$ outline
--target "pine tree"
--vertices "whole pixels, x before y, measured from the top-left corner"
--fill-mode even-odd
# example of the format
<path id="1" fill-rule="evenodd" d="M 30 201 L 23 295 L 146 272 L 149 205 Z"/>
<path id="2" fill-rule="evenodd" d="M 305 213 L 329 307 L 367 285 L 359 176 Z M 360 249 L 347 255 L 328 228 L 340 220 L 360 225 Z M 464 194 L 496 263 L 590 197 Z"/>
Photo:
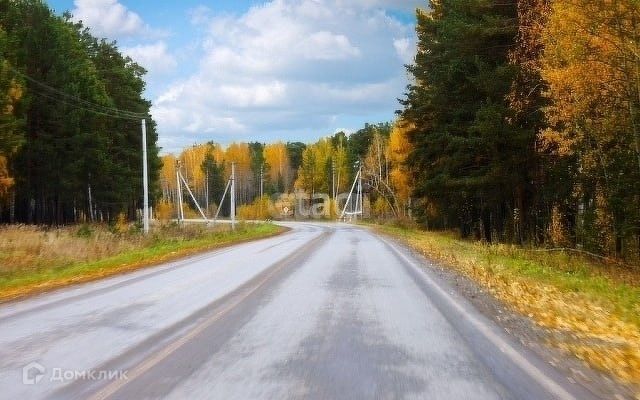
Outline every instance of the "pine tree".
<path id="1" fill-rule="evenodd" d="M 527 151 L 530 132 L 523 132 L 510 124 L 511 111 L 506 99 L 517 71 L 508 59 L 508 51 L 515 44 L 517 8 L 515 3 L 474 0 L 431 1 L 431 11 L 417 11 L 418 51 L 415 64 L 407 68 L 416 80 L 409 88 L 404 104 L 403 118 L 415 128 L 408 134 L 415 148 L 408 160 L 415 167 L 416 195 L 423 201 L 422 216 L 426 218 L 426 205 L 434 202 L 442 218 L 434 222 L 444 226 L 457 223 L 463 236 L 475 235 L 490 241 L 494 234 L 502 236 L 508 215 L 516 208 L 517 189 L 527 177 L 520 160 Z"/>
<path id="2" fill-rule="evenodd" d="M 25 122 L 17 125 L 21 131 L 18 141 L 0 136 L 0 150 L 13 149 L 10 158 L 11 173 L 15 178 L 16 217 L 20 222 L 54 224 L 64 224 L 88 219 L 115 220 L 119 213 L 126 211 L 130 219 L 134 219 L 141 205 L 142 189 L 142 166 L 140 124 L 142 116 L 148 116 L 150 103 L 143 98 L 145 71 L 119 52 L 115 44 L 94 38 L 82 24 L 71 22 L 70 15 L 55 16 L 42 0 L 20 0 L 16 1 L 0 1 L 0 25 L 7 34 L 0 35 L 0 48 L 3 58 L 0 64 L 0 94 L 5 80 L 9 57 L 14 93 L 20 92 L 21 101 L 12 109 L 13 119 Z M 152 199 L 158 191 L 158 172 L 161 166 L 156 145 L 157 137 L 154 120 L 147 118 L 150 181 L 152 186 Z"/>
<path id="3" fill-rule="evenodd" d="M 216 163 L 215 157 L 212 151 L 208 151 L 205 156 L 205 158 L 201 166 L 201 170 L 205 175 L 207 180 L 208 198 L 210 204 L 216 204 L 220 202 L 226 185 L 226 181 L 224 177 L 224 165 Z"/>

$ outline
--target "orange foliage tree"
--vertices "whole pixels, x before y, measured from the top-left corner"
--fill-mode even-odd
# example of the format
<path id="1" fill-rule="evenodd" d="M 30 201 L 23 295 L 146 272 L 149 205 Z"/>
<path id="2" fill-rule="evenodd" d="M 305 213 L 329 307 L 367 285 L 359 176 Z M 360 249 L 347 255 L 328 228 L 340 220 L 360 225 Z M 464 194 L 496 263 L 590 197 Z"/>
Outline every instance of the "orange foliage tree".
<path id="1" fill-rule="evenodd" d="M 394 125 L 391 132 L 387 149 L 387 154 L 390 164 L 389 176 L 391 185 L 394 190 L 401 212 L 406 215 L 413 186 L 410 170 L 407 160 L 412 148 L 408 135 L 412 128 L 401 120 L 398 120 Z"/>
<path id="2" fill-rule="evenodd" d="M 268 165 L 267 172 L 267 179 L 273 186 L 277 192 L 284 192 L 289 189 L 291 182 L 291 175 L 292 175 L 286 144 L 282 142 L 275 142 L 277 143 L 266 144 L 263 152 L 266 164 Z"/>
<path id="3" fill-rule="evenodd" d="M 578 233 L 578 241 L 590 248 L 609 254 L 625 255 L 629 250 L 638 251 L 640 196 L 640 91 L 640 2 L 613 0 L 564 0 L 554 2 L 544 37 L 545 50 L 543 60 L 542 75 L 548 85 L 547 95 L 552 104 L 545 111 L 551 127 L 544 134 L 545 143 L 562 156 L 575 160 L 576 197 L 580 214 L 577 222 L 583 227 Z M 607 238 L 603 240 L 601 232 L 607 232 Z M 632 242 L 634 249 L 627 249 Z"/>
<path id="4" fill-rule="evenodd" d="M 226 179 L 230 176 L 232 168 L 230 164 L 235 163 L 236 183 L 236 196 L 237 204 L 248 203 L 252 198 L 256 190 L 253 173 L 251 169 L 251 152 L 248 143 L 232 143 L 226 148 L 224 160 Z"/>
<path id="5" fill-rule="evenodd" d="M 9 61 L 5 60 L 0 60 L 0 211 L 2 211 L 3 205 L 7 203 L 14 184 L 14 180 L 10 175 L 8 158 L 16 149 L 19 144 L 21 136 L 19 122 L 15 116 L 16 107 L 23 96 L 23 88 L 11 72 Z M 0 50 L 2 47 L 4 33 L 0 26 Z"/>

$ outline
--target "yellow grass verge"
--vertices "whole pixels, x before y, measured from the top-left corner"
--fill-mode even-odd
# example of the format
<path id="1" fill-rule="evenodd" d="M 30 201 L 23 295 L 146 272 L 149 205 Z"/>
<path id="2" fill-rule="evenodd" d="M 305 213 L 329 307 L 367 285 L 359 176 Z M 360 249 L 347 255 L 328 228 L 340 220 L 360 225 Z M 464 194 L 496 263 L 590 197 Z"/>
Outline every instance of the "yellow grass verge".
<path id="1" fill-rule="evenodd" d="M 583 258 L 564 254 L 537 252 L 514 246 L 502 245 L 490 245 L 456 239 L 452 234 L 430 232 L 386 226 L 375 228 L 381 232 L 399 238 L 424 255 L 458 271 L 483 286 L 493 295 L 550 332 L 549 344 L 571 353 L 598 369 L 608 372 L 622 381 L 635 387 L 637 391 L 636 397 L 640 400 L 640 288 L 637 284 L 640 271 L 627 269 L 618 275 L 625 277 L 636 276 L 631 279 L 619 279 L 610 266 L 602 266 Z"/>
<path id="2" fill-rule="evenodd" d="M 186 257 L 194 254 L 244 242 L 268 237 L 280 234 L 287 229 L 270 224 L 241 224 L 235 232 L 223 227 L 212 230 L 204 228 L 165 228 L 155 231 L 153 235 L 145 237 L 137 233 L 113 233 L 102 227 L 92 227 L 90 234 L 77 235 L 83 228 L 76 227 L 51 230 L 33 227 L 0 227 L 0 302 L 8 301 L 74 284 L 91 281 Z"/>

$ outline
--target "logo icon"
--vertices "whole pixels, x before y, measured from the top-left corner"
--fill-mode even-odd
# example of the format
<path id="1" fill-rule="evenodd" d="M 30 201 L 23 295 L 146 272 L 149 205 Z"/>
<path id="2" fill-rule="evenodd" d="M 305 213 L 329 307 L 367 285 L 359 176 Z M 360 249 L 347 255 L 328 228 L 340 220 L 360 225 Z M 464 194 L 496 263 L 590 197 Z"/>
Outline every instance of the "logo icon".
<path id="1" fill-rule="evenodd" d="M 36 362 L 32 362 L 27 365 L 23 368 L 22 380 L 24 385 L 33 385 L 39 382 L 43 378 L 46 368 L 40 364 Z"/>

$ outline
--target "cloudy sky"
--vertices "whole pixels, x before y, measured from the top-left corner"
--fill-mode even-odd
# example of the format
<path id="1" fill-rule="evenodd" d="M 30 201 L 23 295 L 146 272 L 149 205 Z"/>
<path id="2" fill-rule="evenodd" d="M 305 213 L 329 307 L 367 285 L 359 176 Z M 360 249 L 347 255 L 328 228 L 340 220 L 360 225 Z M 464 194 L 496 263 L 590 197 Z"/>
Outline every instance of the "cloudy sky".
<path id="1" fill-rule="evenodd" d="M 260 1 L 238 0 L 187 0 L 166 2 L 147 0 L 50 0 L 50 6 L 60 13 L 70 9 L 76 20 L 82 20 L 98 36 L 117 40 L 120 48 L 148 70 L 146 96 L 153 101 L 152 113 L 159 126 L 160 142 L 164 152 L 175 152 L 186 146 L 210 140 L 225 144 L 235 141 L 313 140 L 339 130 L 354 131 L 367 122 L 390 121 L 399 105 L 396 99 L 402 96 L 407 79 L 403 64 L 411 62 L 415 50 L 414 9 L 425 4 L 426 0 L 288 0 Z"/>

